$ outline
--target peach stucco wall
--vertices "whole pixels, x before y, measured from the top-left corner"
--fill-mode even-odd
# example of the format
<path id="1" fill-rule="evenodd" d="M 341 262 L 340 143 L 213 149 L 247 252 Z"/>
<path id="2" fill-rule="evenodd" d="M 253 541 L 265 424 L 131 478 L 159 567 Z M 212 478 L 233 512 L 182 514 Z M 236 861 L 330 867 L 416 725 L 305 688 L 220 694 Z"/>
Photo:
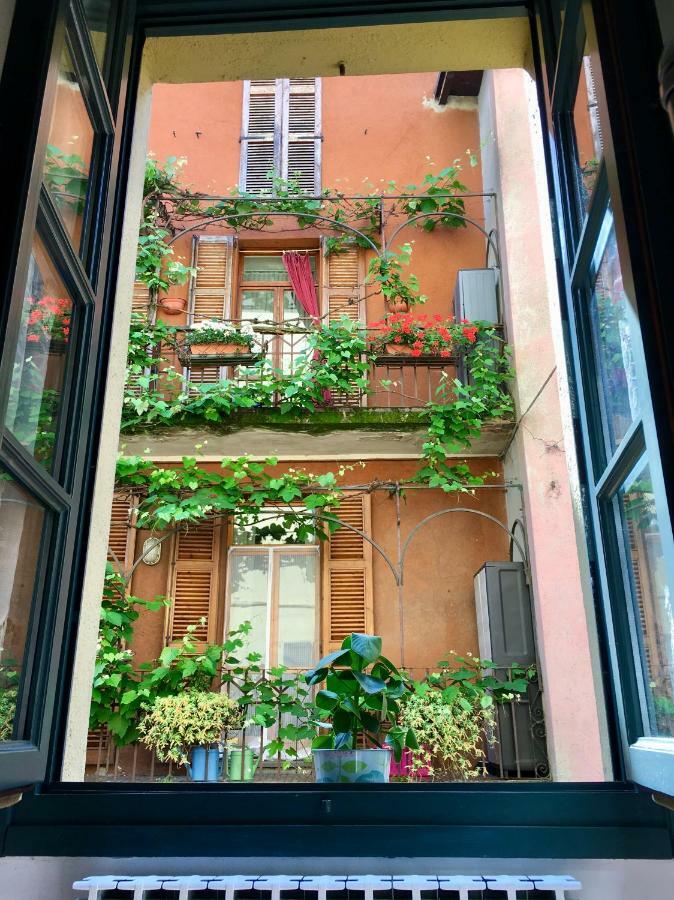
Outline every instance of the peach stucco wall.
<path id="1" fill-rule="evenodd" d="M 436 173 L 457 161 L 462 168 L 460 177 L 471 192 L 482 191 L 481 167 L 471 168 L 467 153 L 479 150 L 479 129 L 476 104 L 467 108 L 439 107 L 432 102 L 437 73 L 403 75 L 326 78 L 322 79 L 322 186 L 353 195 L 385 190 L 392 178 L 401 190 L 410 184 L 420 184 L 427 173 Z M 228 82 L 196 85 L 157 84 L 153 90 L 153 108 L 149 144 L 150 152 L 160 161 L 172 156 L 187 158 L 180 177 L 183 184 L 203 193 L 225 194 L 239 182 L 243 84 Z M 484 266 L 485 244 L 480 232 L 470 226 L 450 231 L 438 229 L 431 235 L 414 226 L 404 230 L 396 243 L 413 242 L 413 256 L 410 271 L 418 276 L 421 290 L 429 299 L 424 312 L 450 314 L 457 269 Z M 375 297 L 367 303 L 367 317 L 371 322 L 383 315 L 383 303 Z M 188 236 L 176 242 L 176 256 L 188 262 L 191 241 Z M 468 200 L 467 211 L 483 223 L 482 200 Z M 287 220 L 281 220 L 285 239 L 293 238 Z M 308 229 L 300 233 L 304 237 L 318 234 Z M 171 294 L 180 294 L 180 288 L 172 288 Z M 252 236 L 241 233 L 242 241 Z"/>
<path id="2" fill-rule="evenodd" d="M 494 524 L 471 514 L 453 513 L 433 521 L 418 533 L 411 546 L 404 572 L 405 664 L 411 667 L 434 666 L 449 651 L 478 653 L 473 582 L 474 574 L 486 560 L 508 559 L 508 536 Z M 403 540 L 425 516 L 449 507 L 479 509 L 505 522 L 505 498 L 502 490 L 477 490 L 473 496 L 448 496 L 438 490 L 409 490 L 401 503 L 401 534 Z M 376 632 L 382 636 L 387 655 L 396 662 L 400 661 L 398 603 L 397 589 L 391 571 L 376 550 L 373 554 L 374 624 Z M 379 491 L 372 496 L 372 537 L 395 564 L 397 559 L 396 506 L 387 492 Z M 162 610 L 142 614 L 135 627 L 134 649 L 137 663 L 156 657 L 164 645 L 164 614 Z M 417 468 L 415 461 L 372 460 L 345 476 L 344 483 L 367 483 L 374 480 L 408 480 Z M 132 589 L 134 594 L 148 598 L 166 594 L 169 569 L 168 544 L 159 564 L 151 567 L 141 564 L 134 575 Z M 278 472 L 294 465 L 317 474 L 337 469 L 336 462 L 289 462 L 278 465 Z M 474 471 L 498 471 L 499 465 L 495 459 L 474 459 L 471 464 Z M 141 531 L 137 538 L 137 548 L 148 535 Z M 219 606 L 222 613 L 225 598 L 221 595 Z M 204 468 L 216 468 L 215 464 L 204 462 Z M 221 584 L 223 596 L 225 581 L 222 577 Z M 221 614 L 219 628 L 224 627 Z"/>

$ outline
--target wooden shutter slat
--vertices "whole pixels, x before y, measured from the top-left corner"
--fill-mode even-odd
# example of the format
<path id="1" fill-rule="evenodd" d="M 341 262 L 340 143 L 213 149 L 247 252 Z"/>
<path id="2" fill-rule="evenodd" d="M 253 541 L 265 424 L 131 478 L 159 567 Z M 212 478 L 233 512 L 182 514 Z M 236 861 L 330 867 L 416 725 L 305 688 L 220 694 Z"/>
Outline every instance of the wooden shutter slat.
<path id="1" fill-rule="evenodd" d="M 206 319 L 220 320 L 229 316 L 231 304 L 232 276 L 234 244 L 233 238 L 216 240 L 199 237 L 194 243 L 192 264 L 197 273 L 193 276 L 190 296 L 190 320 L 193 324 Z M 188 384 L 217 384 L 224 376 L 224 370 L 219 366 L 215 365 L 183 370 Z"/>
<path id="2" fill-rule="evenodd" d="M 190 626 L 195 626 L 194 637 L 197 642 L 214 641 L 217 615 L 219 546 L 219 529 L 210 521 L 197 526 L 191 526 L 174 537 L 168 595 L 172 601 L 167 610 L 167 643 L 179 642 L 187 633 Z"/>
<path id="3" fill-rule="evenodd" d="M 116 567 L 118 562 L 125 572 L 131 569 L 134 561 L 136 538 L 136 531 L 133 520 L 131 499 L 122 495 L 113 495 L 112 508 L 111 506 L 107 559 Z"/>
<path id="4" fill-rule="evenodd" d="M 136 312 L 142 312 L 147 313 L 149 305 L 150 296 L 148 287 L 143 282 L 135 281 L 133 286 L 132 297 L 132 310 Z"/>
<path id="5" fill-rule="evenodd" d="M 349 528 L 342 527 L 332 533 L 327 543 L 324 569 L 323 640 L 322 652 L 326 653 L 339 648 L 344 638 L 352 632 L 370 633 L 374 631 L 372 588 L 372 548 L 370 543 Z M 369 535 L 371 529 L 370 520 L 370 495 L 346 497 L 341 503 L 336 517 Z"/>
<path id="6" fill-rule="evenodd" d="M 362 295 L 362 255 L 360 249 L 352 246 L 344 252 L 330 254 L 327 259 L 326 272 L 326 281 L 324 289 L 324 308 L 328 314 L 328 323 L 333 324 L 345 317 L 355 322 L 361 321 L 360 302 Z M 358 407 L 361 403 L 361 396 L 356 391 L 352 394 L 333 392 L 333 400 L 337 405 Z"/>

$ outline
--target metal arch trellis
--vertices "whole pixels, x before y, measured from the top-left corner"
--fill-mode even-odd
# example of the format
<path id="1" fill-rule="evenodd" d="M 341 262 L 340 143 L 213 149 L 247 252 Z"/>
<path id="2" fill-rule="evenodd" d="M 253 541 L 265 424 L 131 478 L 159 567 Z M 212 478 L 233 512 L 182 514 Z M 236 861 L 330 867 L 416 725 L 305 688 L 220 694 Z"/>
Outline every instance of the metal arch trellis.
<path id="1" fill-rule="evenodd" d="M 391 244 L 404 229 L 415 222 L 431 219 L 453 218 L 461 220 L 479 230 L 487 242 L 487 261 L 489 256 L 489 249 L 493 251 L 496 269 L 500 267 L 500 255 L 498 247 L 498 233 L 493 227 L 489 232 L 473 217 L 457 212 L 438 211 L 418 214 L 407 218 L 396 227 L 387 239 L 384 218 L 380 208 L 380 246 L 365 232 L 343 221 L 317 213 L 270 209 L 266 211 L 226 214 L 215 216 L 204 216 L 203 220 L 196 222 L 177 232 L 166 242 L 169 246 L 185 235 L 205 228 L 211 224 L 222 222 L 243 221 L 269 217 L 300 218 L 328 224 L 337 230 L 347 232 L 364 241 L 373 252 L 381 259 L 385 258 Z M 416 199 L 422 199 L 427 196 L 436 200 L 443 197 L 463 198 L 480 197 L 495 200 L 496 196 L 493 192 L 475 193 L 439 193 L 431 195 L 420 194 L 410 195 L 392 195 L 379 197 L 380 205 L 386 200 L 393 200 L 412 195 Z M 287 203 L 289 198 L 256 198 L 255 203 Z M 324 197 L 304 197 L 292 199 L 331 201 L 338 198 Z M 226 200 L 231 198 L 212 196 L 197 198 L 203 200 Z M 355 197 L 349 199 L 374 199 L 371 197 Z"/>
<path id="2" fill-rule="evenodd" d="M 315 510 L 298 511 L 291 514 L 296 518 L 317 519 L 344 527 L 357 534 L 377 551 L 392 573 L 397 589 L 401 666 L 405 665 L 404 640 L 404 567 L 410 545 L 421 529 L 437 518 L 454 513 L 463 513 L 475 515 L 493 523 L 508 535 L 511 551 L 513 546 L 517 547 L 523 561 L 527 579 L 529 579 L 529 562 L 526 531 L 521 520 L 516 520 L 523 532 L 524 544 L 514 535 L 515 527 L 509 529 L 496 516 L 468 507 L 447 507 L 429 514 L 416 523 L 403 542 L 401 540 L 400 496 L 403 489 L 397 483 L 394 488 L 388 487 L 375 487 L 370 490 L 386 490 L 396 498 L 396 533 L 397 561 L 393 561 L 383 548 L 372 536 L 336 515 Z M 145 550 L 133 563 L 129 571 L 118 571 L 128 585 L 135 571 L 148 553 L 152 551 L 153 547 Z M 183 532 L 190 526 L 183 523 L 165 531 L 155 540 L 159 545 L 176 533 Z M 232 513 L 209 517 L 208 521 L 226 520 Z M 113 549 L 109 547 L 109 551 L 120 570 L 120 562 Z M 506 490 L 513 485 L 493 485 Z M 275 515 L 274 507 L 270 505 L 268 515 Z M 283 511 L 287 513 L 287 507 Z"/>

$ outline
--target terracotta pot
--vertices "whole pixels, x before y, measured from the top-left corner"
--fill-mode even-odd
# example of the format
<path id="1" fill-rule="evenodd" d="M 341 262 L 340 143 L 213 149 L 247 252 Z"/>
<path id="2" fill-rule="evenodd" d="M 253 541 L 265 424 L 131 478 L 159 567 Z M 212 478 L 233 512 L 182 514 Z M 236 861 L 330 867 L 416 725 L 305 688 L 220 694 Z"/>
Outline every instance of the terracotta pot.
<path id="1" fill-rule="evenodd" d="M 385 346 L 385 352 L 390 355 L 401 355 L 410 356 L 412 349 L 409 345 L 405 344 L 387 343 Z"/>
<path id="2" fill-rule="evenodd" d="M 209 342 L 207 343 L 192 343 L 190 346 L 191 353 L 198 356 L 229 356 L 240 355 L 250 353 L 250 349 L 246 345 L 221 342 Z"/>
<path id="3" fill-rule="evenodd" d="M 407 300 L 398 297 L 386 301 L 388 311 L 392 313 L 404 313 L 409 312 L 409 304 Z"/>
<path id="4" fill-rule="evenodd" d="M 178 315 L 184 312 L 187 307 L 187 301 L 185 298 L 169 297 L 164 297 L 159 302 L 159 307 L 168 315 Z"/>

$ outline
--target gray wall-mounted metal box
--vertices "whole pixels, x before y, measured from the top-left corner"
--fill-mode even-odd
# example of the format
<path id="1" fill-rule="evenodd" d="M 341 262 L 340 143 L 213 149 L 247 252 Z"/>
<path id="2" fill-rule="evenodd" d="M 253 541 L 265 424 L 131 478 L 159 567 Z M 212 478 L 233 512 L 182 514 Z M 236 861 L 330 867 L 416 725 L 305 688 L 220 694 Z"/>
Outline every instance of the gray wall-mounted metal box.
<path id="1" fill-rule="evenodd" d="M 475 595 L 480 657 L 493 661 L 495 666 L 494 675 L 504 681 L 508 676 L 508 670 L 514 665 L 525 667 L 536 666 L 536 651 L 531 602 L 531 594 L 522 562 L 487 562 L 475 575 Z M 498 743 L 487 747 L 488 766 L 493 773 L 512 776 L 548 775 L 548 765 L 541 693 L 537 678 L 530 683 L 525 696 L 519 700 L 497 705 L 496 714 L 498 718 Z"/>
<path id="2" fill-rule="evenodd" d="M 484 269 L 462 269 L 458 271 L 454 295 L 454 314 L 457 321 L 464 319 L 472 321 L 485 321 L 496 324 L 500 321 L 497 290 L 497 270 L 493 268 Z"/>

